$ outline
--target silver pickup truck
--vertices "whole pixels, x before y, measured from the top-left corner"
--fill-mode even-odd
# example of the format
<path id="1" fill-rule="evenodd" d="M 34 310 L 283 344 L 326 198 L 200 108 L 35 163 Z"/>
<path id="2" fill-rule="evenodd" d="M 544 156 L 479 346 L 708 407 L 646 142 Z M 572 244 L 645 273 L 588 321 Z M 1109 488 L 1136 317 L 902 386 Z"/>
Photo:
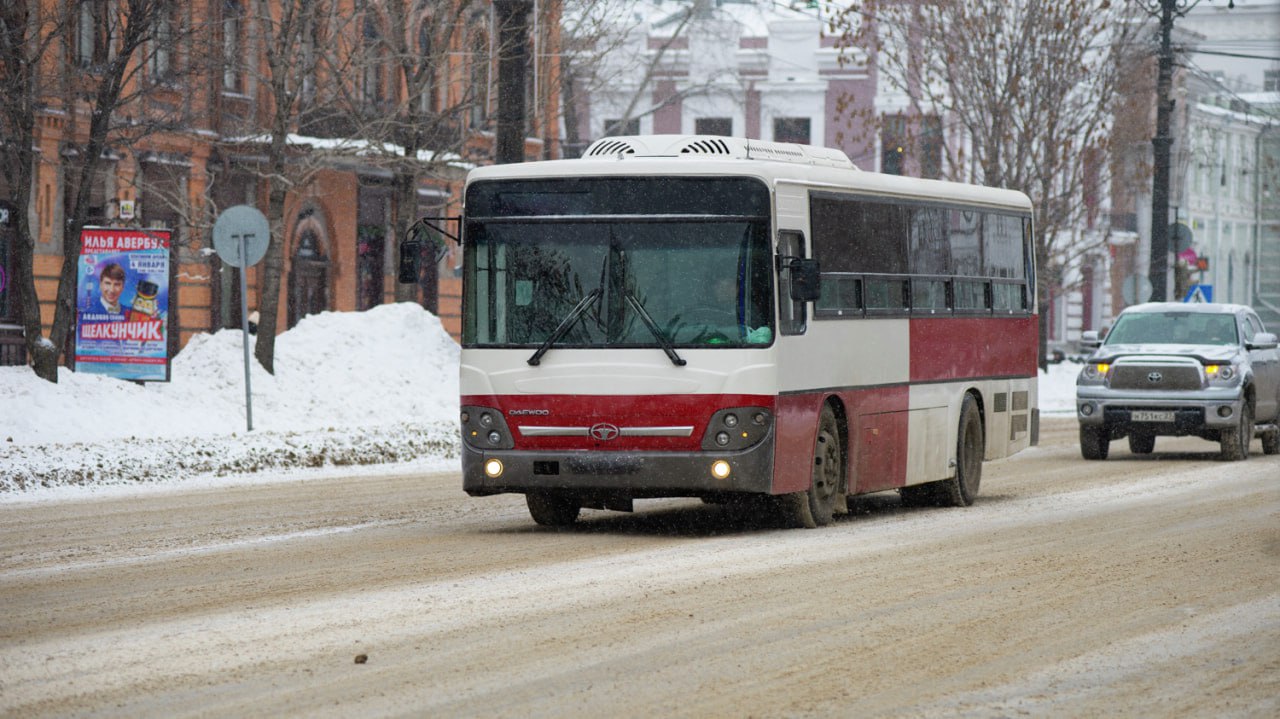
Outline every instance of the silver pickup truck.
<path id="1" fill-rule="evenodd" d="M 1081 451 L 1084 459 L 1106 460 L 1111 440 L 1128 437 L 1130 450 L 1137 455 L 1153 452 L 1156 436 L 1197 436 L 1220 444 L 1221 457 L 1226 460 L 1246 460 L 1253 437 L 1261 437 L 1264 454 L 1280 454 L 1280 354 L 1276 334 L 1266 331 L 1255 312 L 1247 306 L 1228 304 L 1149 303 L 1125 308 L 1101 343 L 1096 332 L 1085 332 L 1081 343 L 1095 347 L 1077 379 L 1076 404 Z"/>

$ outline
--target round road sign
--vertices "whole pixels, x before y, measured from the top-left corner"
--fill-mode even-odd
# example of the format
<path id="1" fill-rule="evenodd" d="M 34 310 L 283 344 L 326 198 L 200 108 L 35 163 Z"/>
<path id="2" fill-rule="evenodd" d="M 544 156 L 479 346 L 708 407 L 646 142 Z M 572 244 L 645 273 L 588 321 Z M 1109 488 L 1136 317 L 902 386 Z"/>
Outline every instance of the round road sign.
<path id="1" fill-rule="evenodd" d="M 224 263 L 237 267 L 246 267 L 254 265 L 263 258 L 270 240 L 269 226 L 266 217 L 256 208 L 246 205 L 238 205 L 229 208 L 219 215 L 213 228 L 213 242 L 215 250 Z M 243 237 L 244 257 L 241 256 L 240 241 Z"/>

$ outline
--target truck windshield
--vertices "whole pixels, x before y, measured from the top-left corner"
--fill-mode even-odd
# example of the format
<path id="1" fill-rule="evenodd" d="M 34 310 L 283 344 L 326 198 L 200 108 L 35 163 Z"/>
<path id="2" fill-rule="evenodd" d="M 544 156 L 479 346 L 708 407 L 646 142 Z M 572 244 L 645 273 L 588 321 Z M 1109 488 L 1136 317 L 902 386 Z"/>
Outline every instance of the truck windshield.
<path id="1" fill-rule="evenodd" d="M 759 181 L 745 178 L 656 177 L 488 181 L 468 187 L 464 265 L 463 345 L 471 347 L 533 347 L 541 353 L 557 347 L 599 348 L 658 347 L 665 349 L 768 346 L 774 337 L 768 189 Z"/>
<path id="2" fill-rule="evenodd" d="M 1105 344 L 1176 344 L 1230 345 L 1238 343 L 1236 323 L 1234 315 L 1170 311 L 1166 312 L 1136 312 L 1122 315 L 1107 336 Z"/>

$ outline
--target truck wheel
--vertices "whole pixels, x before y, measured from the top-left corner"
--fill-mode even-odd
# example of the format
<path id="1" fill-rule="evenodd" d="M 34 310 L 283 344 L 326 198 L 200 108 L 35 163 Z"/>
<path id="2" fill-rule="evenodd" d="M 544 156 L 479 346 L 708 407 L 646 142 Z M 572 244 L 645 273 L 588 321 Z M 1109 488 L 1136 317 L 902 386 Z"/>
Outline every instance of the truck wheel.
<path id="1" fill-rule="evenodd" d="M 1221 459 L 1228 461 L 1239 461 L 1247 459 L 1253 434 L 1253 422 L 1252 411 L 1247 401 L 1242 406 L 1238 427 L 1222 430 L 1220 436 L 1220 445 Z"/>
<path id="2" fill-rule="evenodd" d="M 549 492 L 528 492 L 526 496 L 526 501 L 530 514 L 536 523 L 543 526 L 562 527 L 572 525 L 577 519 L 581 509 L 578 503 L 571 498 L 560 494 Z"/>
<path id="3" fill-rule="evenodd" d="M 1109 453 L 1109 446 L 1110 442 L 1109 431 L 1104 427 L 1080 426 L 1079 435 L 1082 457 L 1087 460 L 1105 460 Z"/>
<path id="4" fill-rule="evenodd" d="M 1149 454 L 1153 451 L 1155 443 L 1155 435 L 1144 433 L 1133 433 L 1129 435 L 1128 440 L 1130 451 L 1134 454 Z"/>
<path id="5" fill-rule="evenodd" d="M 1274 426 L 1262 434 L 1262 448 L 1265 455 L 1273 455 L 1280 454 L 1280 427 Z"/>

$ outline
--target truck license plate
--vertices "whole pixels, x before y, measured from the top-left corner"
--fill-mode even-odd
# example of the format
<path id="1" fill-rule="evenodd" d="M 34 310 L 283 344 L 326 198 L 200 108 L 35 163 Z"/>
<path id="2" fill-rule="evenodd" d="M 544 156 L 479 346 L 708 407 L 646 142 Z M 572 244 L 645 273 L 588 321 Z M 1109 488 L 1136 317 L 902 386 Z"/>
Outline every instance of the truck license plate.
<path id="1" fill-rule="evenodd" d="M 1131 411 L 1131 421 L 1138 422 L 1174 422 L 1174 412 L 1170 411 Z"/>

